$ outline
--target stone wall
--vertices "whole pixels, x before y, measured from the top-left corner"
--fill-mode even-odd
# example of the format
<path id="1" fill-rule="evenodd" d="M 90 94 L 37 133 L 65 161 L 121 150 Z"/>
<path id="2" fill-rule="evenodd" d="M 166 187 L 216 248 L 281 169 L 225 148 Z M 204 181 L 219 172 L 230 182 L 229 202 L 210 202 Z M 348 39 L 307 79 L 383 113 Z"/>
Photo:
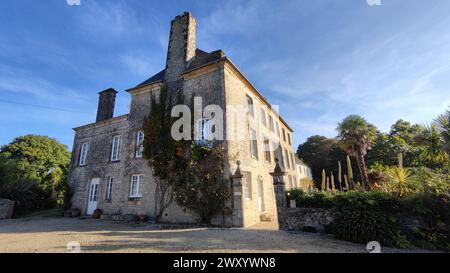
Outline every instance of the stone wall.
<path id="1" fill-rule="evenodd" d="M 334 219 L 334 211 L 329 209 L 309 208 L 288 208 L 286 214 L 286 222 L 285 226 L 287 230 L 310 231 L 324 232 L 327 226 L 331 224 Z"/>
<path id="2" fill-rule="evenodd" d="M 10 219 L 12 216 L 14 205 L 14 201 L 13 201 L 6 199 L 0 199 L 0 220 L 5 219 Z"/>

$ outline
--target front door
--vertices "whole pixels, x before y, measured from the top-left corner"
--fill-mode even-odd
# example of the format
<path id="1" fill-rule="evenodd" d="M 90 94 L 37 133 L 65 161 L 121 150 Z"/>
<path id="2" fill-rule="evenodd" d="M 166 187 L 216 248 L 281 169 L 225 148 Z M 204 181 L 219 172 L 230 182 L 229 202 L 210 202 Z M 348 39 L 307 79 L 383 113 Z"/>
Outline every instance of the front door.
<path id="1" fill-rule="evenodd" d="M 262 179 L 259 179 L 258 182 L 258 199 L 259 211 L 262 212 L 265 210 L 264 205 L 264 196 L 263 187 L 263 183 Z"/>
<path id="2" fill-rule="evenodd" d="M 98 178 L 94 178 L 91 180 L 89 193 L 88 200 L 88 204 L 87 213 L 88 215 L 92 215 L 93 213 L 97 208 L 98 193 L 99 189 L 99 185 L 100 179 Z"/>

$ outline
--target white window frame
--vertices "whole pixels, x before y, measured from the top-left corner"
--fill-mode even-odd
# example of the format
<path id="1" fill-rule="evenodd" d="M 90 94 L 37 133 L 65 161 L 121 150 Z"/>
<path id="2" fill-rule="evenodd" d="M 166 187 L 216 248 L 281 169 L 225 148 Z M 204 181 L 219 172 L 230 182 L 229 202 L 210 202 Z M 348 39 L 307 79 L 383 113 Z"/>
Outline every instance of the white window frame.
<path id="1" fill-rule="evenodd" d="M 252 158 L 257 159 L 258 159 L 258 153 L 257 134 L 255 129 L 250 128 L 250 149 Z"/>
<path id="2" fill-rule="evenodd" d="M 294 155 L 291 151 L 291 167 L 294 171 L 295 169 L 295 162 Z"/>
<path id="3" fill-rule="evenodd" d="M 290 164 L 291 165 L 289 153 L 288 152 L 286 148 L 284 152 L 285 157 L 285 161 L 287 161 L 286 167 L 287 166 L 289 170 L 291 168 Z"/>
<path id="4" fill-rule="evenodd" d="M 87 164 L 87 157 L 89 149 L 89 143 L 87 142 L 85 142 L 81 144 L 80 155 L 79 162 L 79 166 L 86 166 Z"/>
<path id="5" fill-rule="evenodd" d="M 131 175 L 130 188 L 129 197 L 132 198 L 141 198 L 142 196 L 142 185 L 143 175 L 141 174 Z"/>
<path id="6" fill-rule="evenodd" d="M 141 131 L 137 131 L 136 136 L 136 147 L 135 158 L 142 158 L 143 154 L 144 146 L 143 147 L 144 137 L 144 132 L 140 130 Z"/>
<path id="7" fill-rule="evenodd" d="M 212 119 L 210 118 L 203 118 L 198 120 L 197 124 L 197 128 L 199 135 L 199 140 L 197 140 L 197 144 L 203 145 L 204 144 L 208 141 L 213 141 L 213 128 Z"/>
<path id="8" fill-rule="evenodd" d="M 260 116 L 261 122 L 264 127 L 268 127 L 267 126 L 266 111 L 265 110 L 262 106 L 260 109 Z"/>
<path id="9" fill-rule="evenodd" d="M 120 135 L 116 135 L 114 136 L 113 136 L 111 152 L 111 160 L 112 162 L 119 161 L 120 159 L 120 154 L 121 142 L 122 136 Z"/>
<path id="10" fill-rule="evenodd" d="M 248 95 L 246 95 L 247 99 L 247 108 L 248 106 L 247 110 L 250 116 L 254 117 L 254 107 L 253 98 Z"/>
<path id="11" fill-rule="evenodd" d="M 250 172 L 246 172 L 244 173 L 245 183 L 245 198 L 247 201 L 252 200 L 252 176 Z"/>
<path id="12" fill-rule="evenodd" d="M 271 132 L 274 132 L 275 129 L 274 120 L 272 116 L 272 115 L 269 114 L 269 127 Z"/>
<path id="13" fill-rule="evenodd" d="M 106 188 L 106 198 L 104 198 L 108 201 L 111 201 L 112 199 L 112 195 L 114 179 L 113 177 L 108 177 Z"/>
<path id="14" fill-rule="evenodd" d="M 272 160 L 271 157 L 270 140 L 268 138 L 264 138 L 263 142 L 264 152 L 264 158 L 265 162 L 270 163 L 271 163 Z"/>
<path id="15" fill-rule="evenodd" d="M 283 149 L 280 144 L 278 148 L 279 150 L 279 161 L 281 165 L 281 167 L 283 167 L 284 169 L 285 165 L 285 158 L 284 154 Z"/>

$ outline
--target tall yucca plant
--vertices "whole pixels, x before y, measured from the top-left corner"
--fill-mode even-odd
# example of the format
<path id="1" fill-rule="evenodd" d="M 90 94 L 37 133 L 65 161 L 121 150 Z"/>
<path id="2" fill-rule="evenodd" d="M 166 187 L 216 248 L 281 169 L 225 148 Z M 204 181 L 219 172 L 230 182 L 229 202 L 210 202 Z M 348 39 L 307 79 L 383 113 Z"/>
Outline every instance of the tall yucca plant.
<path id="1" fill-rule="evenodd" d="M 404 168 L 395 167 L 391 168 L 387 171 L 388 184 L 387 187 L 390 192 L 399 197 L 402 197 L 408 193 L 411 189 L 412 184 L 415 182 L 415 178 L 409 170 Z"/>
<path id="2" fill-rule="evenodd" d="M 322 172 L 322 177 L 321 190 L 324 191 L 326 190 L 326 174 L 324 169 Z"/>
<path id="3" fill-rule="evenodd" d="M 347 168 L 347 174 L 349 182 L 349 186 L 348 190 L 350 190 L 350 187 L 353 187 L 353 172 L 351 162 L 350 156 L 348 155 L 346 156 Z"/>
<path id="4" fill-rule="evenodd" d="M 363 183 L 366 190 L 370 189 L 369 181 L 364 157 L 366 154 L 368 149 L 370 149 L 376 135 L 376 128 L 372 124 L 368 123 L 365 119 L 360 116 L 356 115 L 350 115 L 341 122 L 337 127 L 339 143 L 342 148 L 350 155 L 355 157 L 357 161 Z"/>

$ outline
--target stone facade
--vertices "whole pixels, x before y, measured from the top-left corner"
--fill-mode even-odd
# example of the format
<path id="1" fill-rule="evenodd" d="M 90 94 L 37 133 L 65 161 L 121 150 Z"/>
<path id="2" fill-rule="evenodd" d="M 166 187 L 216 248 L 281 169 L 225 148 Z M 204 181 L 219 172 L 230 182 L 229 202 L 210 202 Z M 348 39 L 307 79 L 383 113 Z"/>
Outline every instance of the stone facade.
<path id="1" fill-rule="evenodd" d="M 14 206 L 14 201 L 13 201 L 6 199 L 0 199 L 0 220 L 6 219 L 10 219 L 12 217 Z"/>
<path id="2" fill-rule="evenodd" d="M 193 95 L 203 98 L 203 106 L 214 104 L 219 105 L 226 113 L 228 105 L 247 105 L 249 96 L 253 100 L 254 114 L 243 120 L 237 120 L 232 116 L 225 114 L 223 120 L 225 135 L 225 178 L 231 178 L 230 189 L 233 193 L 233 198 L 224 204 L 229 208 L 239 207 L 230 214 L 217 216 L 213 223 L 231 226 L 248 226 L 258 223 L 261 219 L 277 221 L 277 208 L 271 174 L 275 165 L 275 157 L 284 158 L 282 166 L 287 176 L 294 180 L 299 178 L 291 141 L 292 130 L 282 118 L 277 115 L 267 101 L 220 50 L 208 53 L 196 48 L 195 41 L 195 33 L 196 21 L 190 13 L 184 13 L 172 21 L 165 69 L 137 86 L 127 90 L 131 96 L 131 104 L 129 114 L 104 120 L 76 128 L 69 179 L 70 184 L 74 190 L 73 207 L 80 208 L 83 214 L 87 213 L 91 190 L 90 185 L 93 179 L 100 179 L 96 207 L 100 208 L 107 215 L 143 214 L 153 216 L 155 207 L 155 185 L 151 170 L 144 159 L 135 155 L 138 149 L 138 135 L 150 110 L 152 93 L 157 97 L 162 86 L 166 86 L 170 95 L 182 91 L 187 103 Z M 258 156 L 252 156 L 250 140 L 229 140 L 227 128 L 237 123 L 244 123 L 243 133 L 248 135 L 252 127 L 257 133 Z M 198 218 L 189 211 L 174 204 L 164 212 L 163 220 L 174 222 L 196 222 Z M 280 149 L 270 153 L 270 159 L 263 150 L 265 133 L 280 139 Z M 142 198 L 130 198 L 131 182 L 133 175 L 142 175 Z M 118 160 L 111 160 L 114 136 L 121 136 Z M 241 175 L 234 176 L 238 159 L 241 163 L 240 167 Z M 262 124 L 261 108 L 265 111 L 266 126 Z M 279 128 L 268 128 L 271 121 Z M 113 179 L 111 193 L 107 184 Z M 89 146 L 88 152 L 83 155 L 82 150 Z M 79 159 L 86 157 L 86 163 Z M 108 92 L 111 96 L 116 93 Z M 99 107 L 106 104 L 99 103 Z"/>

